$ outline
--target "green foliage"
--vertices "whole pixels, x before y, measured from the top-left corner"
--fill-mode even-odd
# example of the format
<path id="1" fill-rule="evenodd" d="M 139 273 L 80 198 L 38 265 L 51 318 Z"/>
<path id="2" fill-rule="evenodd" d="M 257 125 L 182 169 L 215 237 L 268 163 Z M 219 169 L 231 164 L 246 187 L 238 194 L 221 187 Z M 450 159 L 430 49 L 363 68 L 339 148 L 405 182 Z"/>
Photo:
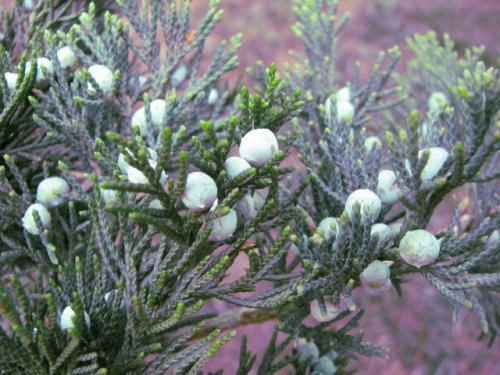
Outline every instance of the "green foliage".
<path id="1" fill-rule="evenodd" d="M 222 89 L 221 75 L 236 67 L 241 35 L 221 42 L 212 57 L 203 53 L 207 38 L 222 16 L 218 1 L 210 0 L 199 25 L 191 26 L 189 1 L 105 1 L 94 3 L 76 1 L 38 1 L 32 9 L 21 6 L 2 12 L 0 52 L 0 292 L 0 372 L 8 374 L 104 374 L 157 373 L 199 374 L 224 344 L 235 337 L 238 326 L 278 320 L 264 357 L 257 359 L 243 338 L 237 374 L 270 374 L 283 370 L 300 374 L 317 373 L 318 358 L 301 359 L 300 350 L 306 342 L 317 347 L 319 355 L 332 363 L 339 375 L 352 373 L 350 362 L 361 356 L 386 357 L 386 348 L 365 340 L 357 325 L 363 314 L 351 292 L 359 286 L 369 293 L 381 293 L 360 276 L 375 260 L 391 267 L 386 282 L 401 295 L 406 274 L 419 273 L 449 301 L 455 315 L 461 307 L 473 310 L 490 345 L 499 331 L 499 270 L 498 70 L 480 62 L 482 48 L 458 56 L 448 35 L 441 42 L 433 32 L 407 40 L 414 55 L 404 76 L 393 72 L 401 54 L 397 46 L 378 56 L 369 75 L 362 81 L 358 62 L 347 81 L 335 71 L 337 41 L 349 15 L 337 17 L 337 0 L 295 0 L 293 8 L 297 20 L 292 29 L 303 45 L 305 54 L 293 53 L 298 62 L 281 76 L 274 64 L 248 71 L 258 84 L 254 92 L 247 87 Z M 439 257 L 419 268 L 404 261 L 398 245 L 409 230 L 425 229 L 439 204 L 450 198 L 457 200 L 455 214 L 443 232 L 435 233 L 440 245 Z M 243 137 L 253 129 L 267 129 L 276 134 L 280 146 L 263 166 L 252 165 L 231 179 L 225 161 L 236 153 Z M 347 210 L 346 199 L 358 188 L 379 193 L 380 171 L 389 168 L 394 172 L 397 201 L 383 203 L 376 219 L 366 219 L 367 208 L 357 203 Z M 194 209 L 187 204 L 189 175 L 201 171 L 216 186 L 216 202 Z M 55 194 L 63 203 L 48 206 L 50 225 L 40 211 L 23 218 L 24 212 L 44 194 Z M 58 175 L 68 183 L 68 192 L 41 191 L 41 181 Z M 234 228 L 228 236 L 214 236 L 230 214 L 236 212 Z M 71 66 L 63 66 L 57 52 L 68 46 L 76 58 Z M 374 222 L 395 225 L 388 235 L 371 233 Z M 218 316 L 210 303 L 215 300 L 226 302 L 232 310 Z M 441 164 L 436 162 L 430 148 L 441 147 L 450 155 Z M 240 258 L 248 259 L 248 268 L 236 276 L 233 267 Z M 109 68 L 107 77 L 92 73 L 95 64 Z M 322 219 L 337 218 L 335 227 L 319 227 Z M 66 330 L 61 323 L 63 312 L 73 311 Z M 32 220 L 39 234 L 30 234 L 25 222 Z M 52 62 L 52 69 L 42 66 L 44 56 Z M 386 132 L 385 142 L 372 137 Z M 309 316 L 321 322 L 311 326 Z"/>

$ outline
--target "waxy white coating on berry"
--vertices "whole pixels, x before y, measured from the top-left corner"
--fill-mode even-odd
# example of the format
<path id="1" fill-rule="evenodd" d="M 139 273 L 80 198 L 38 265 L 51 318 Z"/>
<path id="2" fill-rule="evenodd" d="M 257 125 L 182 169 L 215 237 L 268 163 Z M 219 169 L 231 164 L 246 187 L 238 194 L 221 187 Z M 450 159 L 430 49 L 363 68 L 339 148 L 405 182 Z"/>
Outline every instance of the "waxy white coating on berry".
<path id="1" fill-rule="evenodd" d="M 375 260 L 368 265 L 363 271 L 360 275 L 360 280 L 362 284 L 371 288 L 378 288 L 383 286 L 390 277 L 390 270 L 388 264 L 385 263 L 379 260 Z"/>
<path id="2" fill-rule="evenodd" d="M 353 105 L 350 102 L 346 101 L 337 101 L 336 105 L 337 111 L 337 121 L 343 121 L 350 122 L 352 119 L 354 115 L 355 109 Z"/>
<path id="3" fill-rule="evenodd" d="M 289 248 L 289 249 L 292 253 L 293 254 L 297 256 L 300 255 L 300 250 L 296 245 L 292 243 Z"/>
<path id="4" fill-rule="evenodd" d="M 138 78 L 138 80 L 139 86 L 143 86 L 147 81 L 147 79 L 148 79 L 146 75 L 140 75 Z"/>
<path id="5" fill-rule="evenodd" d="M 154 209 L 163 209 L 163 207 L 160 200 L 158 199 L 154 199 L 149 203 L 148 207 Z"/>
<path id="6" fill-rule="evenodd" d="M 192 211 L 202 211 L 210 208 L 217 198 L 217 187 L 215 181 L 209 176 L 202 172 L 193 172 L 188 174 L 186 184 L 182 201 L 187 208 Z"/>
<path id="7" fill-rule="evenodd" d="M 187 75 L 187 68 L 185 65 L 181 65 L 176 69 L 172 75 L 171 80 L 173 86 L 176 87 L 180 86 L 185 79 Z"/>
<path id="8" fill-rule="evenodd" d="M 125 161 L 125 157 L 124 155 L 120 153 L 117 161 L 117 165 L 120 170 L 123 174 L 127 174 L 128 172 L 128 168 L 131 166 Z M 147 148 L 149 155 L 149 159 L 156 161 L 158 157 L 156 151 L 151 148 Z M 126 149 L 126 151 L 132 158 L 132 152 L 131 154 L 130 150 Z"/>
<path id="9" fill-rule="evenodd" d="M 101 197 L 104 203 L 106 204 L 110 204 L 117 203 L 118 201 L 118 195 L 117 191 L 110 189 L 106 189 L 100 188 Z"/>
<path id="10" fill-rule="evenodd" d="M 340 227 L 340 222 L 338 218 L 331 217 L 327 217 L 323 219 L 322 219 L 318 226 L 322 231 L 324 236 L 327 238 L 331 237 L 334 233 L 336 237 L 337 236 L 339 235 Z"/>
<path id="11" fill-rule="evenodd" d="M 351 98 L 351 91 L 349 87 L 347 86 L 345 86 L 337 91 L 336 97 L 337 101 L 343 101 L 350 102 Z"/>
<path id="12" fill-rule="evenodd" d="M 28 10 L 33 10 L 35 6 L 35 4 L 33 0 L 23 0 L 23 7 Z"/>
<path id="13" fill-rule="evenodd" d="M 498 244 L 500 240 L 500 231 L 498 230 L 496 230 L 492 232 L 487 241 L 487 245 L 490 247 L 498 246 Z"/>
<path id="14" fill-rule="evenodd" d="M 324 106 L 325 110 L 325 114 L 328 119 L 330 118 L 331 112 L 331 104 L 332 100 L 330 96 L 325 100 Z"/>
<path id="15" fill-rule="evenodd" d="M 389 204 L 393 204 L 399 200 L 399 196 L 398 196 L 401 190 L 398 186 L 396 174 L 391 170 L 381 170 L 378 175 L 377 185 L 376 190 L 377 195 L 383 203 Z"/>
<path id="16" fill-rule="evenodd" d="M 381 149 L 382 147 L 382 143 L 380 139 L 378 137 L 374 136 L 370 136 L 366 138 L 364 142 L 364 148 L 367 153 L 371 151 L 374 147 L 377 149 Z"/>
<path id="17" fill-rule="evenodd" d="M 331 359 L 326 356 L 321 356 L 318 360 L 313 366 L 313 370 L 314 370 L 313 374 L 324 375 L 333 375 L 337 373 L 337 369 L 334 363 Z"/>
<path id="18" fill-rule="evenodd" d="M 33 211 L 37 211 L 41 221 L 43 227 L 48 228 L 51 223 L 51 217 L 49 212 L 46 207 L 39 203 L 36 203 L 29 206 L 26 211 L 22 219 L 22 223 L 24 228 L 30 233 L 34 235 L 38 235 L 39 233 L 35 220 L 33 216 Z"/>
<path id="19" fill-rule="evenodd" d="M 387 239 L 391 234 L 391 232 L 390 228 L 386 224 L 380 223 L 375 223 L 371 228 L 371 229 L 370 233 L 372 237 L 375 233 L 379 235 L 379 241 L 383 241 Z"/>
<path id="20" fill-rule="evenodd" d="M 443 92 L 434 92 L 429 96 L 428 101 L 428 108 L 431 110 L 435 110 L 443 107 L 447 105 L 448 101 L 447 97 L 446 96 Z"/>
<path id="21" fill-rule="evenodd" d="M 251 165 L 244 159 L 240 157 L 230 157 L 225 161 L 224 166 L 225 172 L 226 170 L 226 175 L 231 179 L 233 179 L 238 175 L 246 170 L 251 168 Z"/>
<path id="22" fill-rule="evenodd" d="M 59 323 L 62 330 L 74 329 L 74 323 L 73 319 L 77 316 L 71 306 L 67 306 L 63 311 L 60 317 L 60 319 Z M 84 319 L 86 324 L 89 329 L 90 327 L 90 318 L 86 311 L 85 313 L 84 311 Z"/>
<path id="23" fill-rule="evenodd" d="M 240 157 L 241 157 L 251 164 L 252 166 L 259 167 L 272 160 L 273 158 L 279 150 L 278 142 L 272 130 L 260 128 L 262 129 L 255 129 L 250 131 L 242 138 L 239 150 Z"/>
<path id="24" fill-rule="evenodd" d="M 209 212 L 213 212 L 215 211 L 217 207 L 219 202 L 218 199 L 215 199 L 214 203 L 212 205 L 209 210 Z"/>
<path id="25" fill-rule="evenodd" d="M 149 155 L 149 159 L 156 161 L 158 160 L 158 156 L 157 152 L 153 149 L 148 147 L 147 150 Z M 127 152 L 129 152 L 130 154 L 130 152 L 127 148 Z"/>
<path id="26" fill-rule="evenodd" d="M 157 99 L 150 102 L 151 123 L 155 128 L 159 128 L 164 122 L 166 117 L 167 105 L 166 101 L 162 99 Z M 146 115 L 146 107 L 142 107 L 136 111 L 132 117 L 131 123 L 132 127 L 139 126 L 141 136 L 146 136 L 149 132 L 150 129 L 147 122 Z"/>
<path id="27" fill-rule="evenodd" d="M 54 69 L 52 61 L 45 57 L 37 58 L 37 62 L 36 85 L 39 87 L 43 87 L 47 85 L 49 76 L 53 75 Z M 28 73 L 31 69 L 31 61 L 27 61 L 25 67 L 25 72 Z"/>
<path id="28" fill-rule="evenodd" d="M 108 94 L 112 92 L 114 87 L 114 75 L 112 71 L 107 67 L 103 65 L 98 64 L 90 66 L 88 70 L 90 74 L 96 82 L 104 94 Z M 97 92 L 93 86 L 88 82 L 88 92 L 93 95 Z"/>
<path id="29" fill-rule="evenodd" d="M 336 105 L 337 121 L 340 122 L 344 121 L 346 122 L 350 122 L 354 116 L 355 108 L 350 101 L 339 99 L 337 96 Z M 325 101 L 325 113 L 327 118 L 330 118 L 332 101 L 331 97 L 328 97 Z"/>
<path id="30" fill-rule="evenodd" d="M 112 289 L 104 294 L 103 298 L 106 303 L 113 303 L 115 299 L 117 296 L 118 290 L 116 289 Z M 120 308 L 122 308 L 122 310 L 125 306 L 125 302 L 123 298 L 121 299 Z"/>
<path id="31" fill-rule="evenodd" d="M 349 195 L 346 201 L 345 206 L 345 210 L 352 221 L 354 214 L 354 205 L 357 201 L 361 206 L 360 213 L 362 220 L 368 220 L 372 222 L 376 220 L 380 213 L 382 207 L 380 198 L 376 194 L 370 190 L 366 189 L 358 189 Z"/>
<path id="32" fill-rule="evenodd" d="M 18 74 L 9 72 L 6 72 L 4 75 L 5 79 L 7 83 L 7 86 L 9 90 L 14 90 L 18 79 Z"/>
<path id="33" fill-rule="evenodd" d="M 49 208 L 60 206 L 64 204 L 66 200 L 66 196 L 70 193 L 70 187 L 68 183 L 62 178 L 58 177 L 50 177 L 45 179 L 40 182 L 37 188 L 37 193 L 36 198 L 38 202 Z"/>
<path id="34" fill-rule="evenodd" d="M 129 182 L 136 184 L 147 184 L 148 180 L 144 174 L 139 170 L 131 166 L 129 166 L 127 172 L 127 177 Z"/>
<path id="35" fill-rule="evenodd" d="M 430 128 L 428 123 L 426 122 L 424 122 L 420 125 L 419 130 L 419 135 L 420 137 L 425 139 L 426 138 L 428 133 L 429 133 L 429 128 Z"/>
<path id="36" fill-rule="evenodd" d="M 398 235 L 401 230 L 403 223 L 395 223 L 390 225 L 389 224 L 390 233 L 394 235 Z"/>
<path id="37" fill-rule="evenodd" d="M 309 342 L 298 348 L 299 357 L 298 360 L 301 364 L 307 361 L 315 362 L 319 357 L 320 353 L 318 348 L 316 344 L 312 342 Z"/>
<path id="38" fill-rule="evenodd" d="M 426 149 L 420 150 L 418 156 L 420 158 L 425 150 L 430 151 L 426 166 L 422 169 L 421 178 L 423 180 L 432 180 L 438 173 L 449 158 L 449 154 L 447 150 L 441 147 L 434 147 Z"/>
<path id="39" fill-rule="evenodd" d="M 337 317 L 340 313 L 340 309 L 338 305 L 333 304 L 325 300 L 326 314 L 322 315 L 318 300 L 315 300 L 310 303 L 310 311 L 313 318 L 319 322 L 326 322 L 332 320 Z"/>
<path id="40" fill-rule="evenodd" d="M 104 298 L 105 302 L 108 302 L 112 294 L 114 294 L 114 290 L 112 291 L 107 292 L 104 294 Z"/>
<path id="41" fill-rule="evenodd" d="M 389 290 L 392 286 L 390 279 L 390 272 L 389 265 L 385 262 L 375 260 L 366 267 L 360 275 L 360 279 L 363 289 L 371 294 L 378 294 Z"/>
<path id="42" fill-rule="evenodd" d="M 57 51 L 57 59 L 62 69 L 70 69 L 74 68 L 78 65 L 79 61 L 78 57 L 75 54 L 72 49 L 68 46 L 64 46 Z"/>
<path id="43" fill-rule="evenodd" d="M 128 181 L 132 183 L 139 184 L 147 184 L 150 182 L 149 181 L 145 175 L 139 170 L 129 165 L 128 167 L 127 174 Z M 160 184 L 162 185 L 166 182 L 167 176 L 163 170 L 160 177 Z M 157 161 L 150 159 L 149 160 L 149 164 L 151 168 L 155 169 L 157 165 Z"/>
<path id="44" fill-rule="evenodd" d="M 215 105 L 217 102 L 219 98 L 219 95 L 217 89 L 213 88 L 211 90 L 210 88 L 209 94 L 207 100 L 207 104 L 210 105 Z"/>
<path id="45" fill-rule="evenodd" d="M 440 243 L 433 234 L 425 230 L 417 229 L 418 230 L 408 231 L 401 240 L 399 246 L 401 257 L 409 264 L 419 268 L 433 263 L 438 258 L 440 251 Z"/>
<path id="46" fill-rule="evenodd" d="M 128 169 L 130 166 L 125 160 L 125 156 L 121 153 L 120 153 L 117 161 L 117 165 L 120 170 L 123 174 L 127 174 L 128 173 Z"/>
<path id="47" fill-rule="evenodd" d="M 235 231 L 237 226 L 237 215 L 235 209 L 230 209 L 227 214 L 218 218 L 211 220 L 208 225 L 212 228 L 212 230 L 208 238 L 209 240 L 214 241 L 222 241 L 227 239 L 231 237 Z"/>

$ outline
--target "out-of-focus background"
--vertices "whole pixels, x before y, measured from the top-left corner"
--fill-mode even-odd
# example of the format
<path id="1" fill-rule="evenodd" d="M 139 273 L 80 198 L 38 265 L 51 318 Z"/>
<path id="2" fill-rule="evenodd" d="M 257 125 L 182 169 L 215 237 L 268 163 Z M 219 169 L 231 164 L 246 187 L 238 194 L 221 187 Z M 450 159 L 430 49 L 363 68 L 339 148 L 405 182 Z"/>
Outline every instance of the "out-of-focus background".
<path id="1" fill-rule="evenodd" d="M 354 364 L 360 374 L 451 375 L 457 374 L 500 375 L 500 344 L 498 340 L 491 349 L 487 349 L 485 342 L 477 342 L 479 327 L 472 313 L 462 311 L 456 323 L 452 322 L 450 308 L 434 289 L 418 276 L 404 287 L 404 299 L 399 298 L 394 291 L 382 296 L 369 297 L 360 292 L 354 295 L 356 303 L 368 310 L 360 323 L 367 339 L 387 346 L 390 351 L 388 360 L 362 358 Z M 500 46 L 498 39 L 500 32 L 500 0 L 341 0 L 339 14 L 349 10 L 353 16 L 342 32 L 338 52 L 337 68 L 347 82 L 357 59 L 367 70 L 371 67 L 379 51 L 399 44 L 404 54 L 397 70 L 405 70 L 405 60 L 411 57 L 404 39 L 418 32 L 424 32 L 431 29 L 439 33 L 449 33 L 460 52 L 467 48 L 483 44 L 486 48 L 485 60 L 488 65 L 498 64 Z M 232 86 L 238 81 L 253 85 L 245 72 L 246 67 L 253 66 L 256 60 L 262 60 L 265 66 L 274 62 L 282 72 L 285 62 L 294 62 L 288 54 L 288 50 L 302 51 L 290 28 L 293 22 L 292 0 L 221 0 L 225 15 L 210 38 L 206 49 L 208 53 L 213 51 L 218 41 L 240 32 L 244 34 L 242 48 L 239 53 L 240 67 L 223 78 Z M 260 355 L 265 351 L 276 321 L 240 328 L 237 338 L 227 344 L 209 364 L 210 371 L 223 368 L 225 374 L 234 374 L 238 361 L 241 337 L 247 334 L 249 350 Z M 451 213 L 450 204 L 444 204 L 437 212 L 430 226 L 431 231 L 446 227 Z M 206 8 L 208 0 L 192 0 L 194 27 Z M 222 313 L 228 311 L 228 306 L 214 301 L 208 307 Z M 246 267 L 245 257 L 241 257 L 234 268 L 235 275 Z M 16 3 L 12 0 L 0 0 L 0 4 L 11 7 Z"/>
<path id="2" fill-rule="evenodd" d="M 500 48 L 498 37 L 500 30 L 500 1 L 496 0 L 340 0 L 339 13 L 350 12 L 352 17 L 341 34 L 337 67 L 340 72 L 351 73 L 354 61 L 358 60 L 369 69 L 380 51 L 396 45 L 400 46 L 405 56 L 407 51 L 405 39 L 413 34 L 434 30 L 439 34 L 448 33 L 456 43 L 457 48 L 460 52 L 466 48 L 483 44 L 487 47 L 486 61 L 490 64 L 498 63 Z M 214 43 L 222 38 L 226 38 L 239 32 L 243 32 L 243 46 L 239 54 L 241 63 L 238 72 L 244 75 L 245 68 L 254 64 L 256 60 L 262 60 L 265 66 L 273 62 L 282 67 L 284 62 L 294 62 L 287 53 L 290 49 L 301 51 L 300 46 L 290 29 L 294 21 L 292 10 L 292 0 L 221 0 L 221 7 L 226 12 L 211 39 Z M 206 8 L 207 0 L 192 0 L 195 15 L 200 16 Z M 399 64 L 400 70 L 404 66 L 403 62 Z"/>

